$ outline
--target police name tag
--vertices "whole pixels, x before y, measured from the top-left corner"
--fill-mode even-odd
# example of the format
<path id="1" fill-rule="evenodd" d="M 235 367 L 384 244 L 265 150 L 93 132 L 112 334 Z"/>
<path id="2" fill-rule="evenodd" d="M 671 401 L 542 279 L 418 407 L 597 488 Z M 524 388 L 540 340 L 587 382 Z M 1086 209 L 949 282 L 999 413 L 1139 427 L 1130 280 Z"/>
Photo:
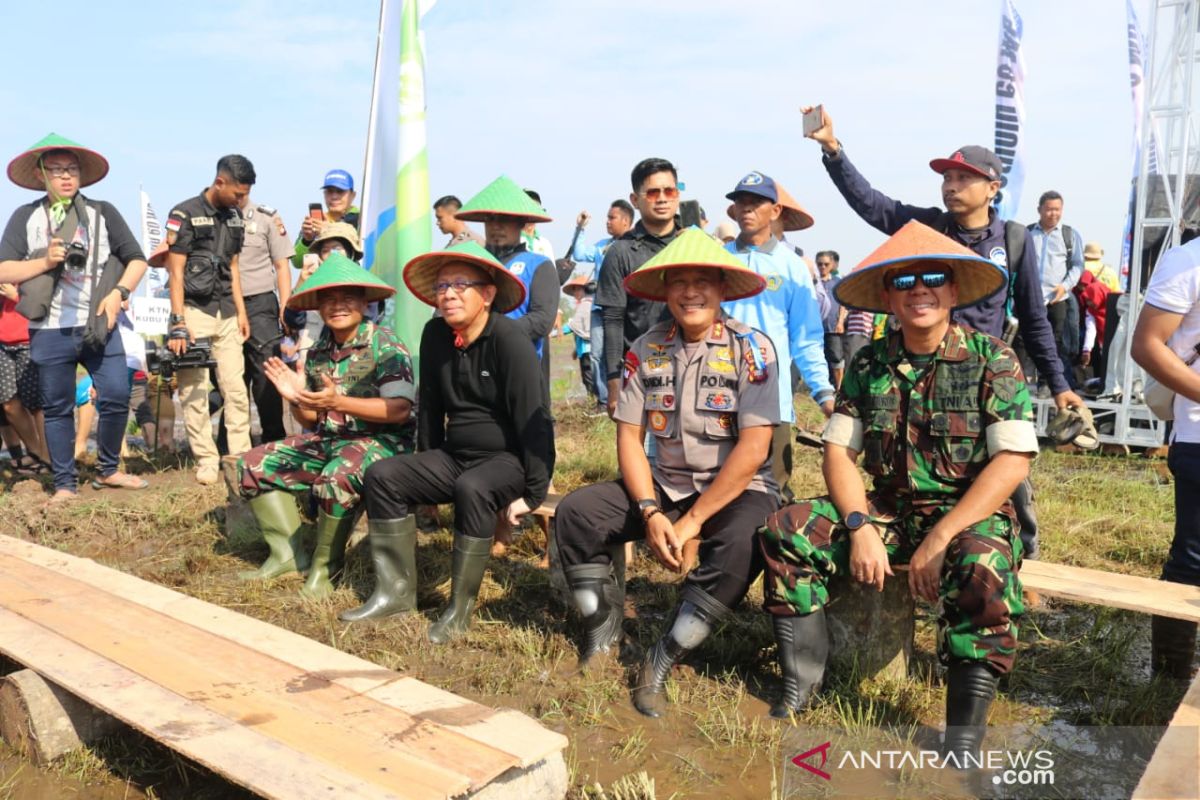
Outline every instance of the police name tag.
<path id="1" fill-rule="evenodd" d="M 191 217 L 190 221 L 193 226 L 211 226 L 215 224 L 213 218 L 205 216 L 198 217 Z"/>

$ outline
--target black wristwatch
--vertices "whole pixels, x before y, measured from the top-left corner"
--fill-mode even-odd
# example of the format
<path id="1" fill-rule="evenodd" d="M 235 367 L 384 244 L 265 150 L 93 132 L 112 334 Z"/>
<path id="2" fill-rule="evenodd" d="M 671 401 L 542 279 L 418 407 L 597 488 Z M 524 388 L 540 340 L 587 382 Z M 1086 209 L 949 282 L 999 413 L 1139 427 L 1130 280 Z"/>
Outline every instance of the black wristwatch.
<path id="1" fill-rule="evenodd" d="M 658 501 L 650 497 L 650 499 L 643 499 L 638 502 L 638 508 L 644 520 L 647 519 L 651 510 L 661 510 Z"/>
<path id="2" fill-rule="evenodd" d="M 127 301 L 130 296 L 130 291 L 128 288 L 118 284 L 115 288 L 118 292 L 120 296 L 122 301 Z"/>
<path id="3" fill-rule="evenodd" d="M 871 521 L 869 516 L 863 512 L 853 511 L 845 517 L 844 524 L 850 532 L 856 531 L 867 525 Z"/>
<path id="4" fill-rule="evenodd" d="M 173 326 L 185 324 L 185 315 L 179 314 L 171 313 L 169 317 L 169 325 Z"/>

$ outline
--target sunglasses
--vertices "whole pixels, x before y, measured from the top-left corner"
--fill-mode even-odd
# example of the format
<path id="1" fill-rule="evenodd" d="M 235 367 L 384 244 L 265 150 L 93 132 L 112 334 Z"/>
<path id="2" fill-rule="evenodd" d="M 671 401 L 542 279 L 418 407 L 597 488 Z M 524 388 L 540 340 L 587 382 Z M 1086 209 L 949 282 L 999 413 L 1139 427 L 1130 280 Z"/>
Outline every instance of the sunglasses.
<path id="1" fill-rule="evenodd" d="M 918 278 L 925 287 L 933 289 L 943 286 L 950 280 L 950 272 L 946 270 L 933 270 L 920 273 L 895 275 L 889 277 L 888 281 L 892 289 L 899 291 L 909 291 L 915 287 Z"/>
<path id="2" fill-rule="evenodd" d="M 678 187 L 664 187 L 660 188 L 651 188 L 642 193 L 647 200 L 656 200 L 660 197 L 667 199 L 675 199 L 679 193 Z"/>

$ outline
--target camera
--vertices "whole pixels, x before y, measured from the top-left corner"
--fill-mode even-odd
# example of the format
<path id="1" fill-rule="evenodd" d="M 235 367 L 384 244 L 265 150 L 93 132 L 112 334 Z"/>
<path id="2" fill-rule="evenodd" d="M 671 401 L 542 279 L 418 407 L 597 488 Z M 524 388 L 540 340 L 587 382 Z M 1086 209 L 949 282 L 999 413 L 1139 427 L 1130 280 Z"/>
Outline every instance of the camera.
<path id="1" fill-rule="evenodd" d="M 212 356 L 211 340 L 207 338 L 197 338 L 184 353 L 177 355 L 165 345 L 159 345 L 147 348 L 146 355 L 147 372 L 167 377 L 182 369 L 216 367 L 216 362 Z"/>
<path id="2" fill-rule="evenodd" d="M 66 246 L 66 251 L 64 263 L 67 268 L 74 270 L 83 270 L 86 266 L 88 254 L 88 248 L 82 243 L 75 241 Z"/>

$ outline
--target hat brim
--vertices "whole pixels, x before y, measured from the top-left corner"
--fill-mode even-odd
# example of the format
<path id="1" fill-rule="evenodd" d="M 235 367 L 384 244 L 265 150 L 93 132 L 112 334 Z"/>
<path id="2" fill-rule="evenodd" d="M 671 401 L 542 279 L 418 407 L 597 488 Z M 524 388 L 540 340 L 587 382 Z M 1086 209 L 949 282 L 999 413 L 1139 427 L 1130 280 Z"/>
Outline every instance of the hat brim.
<path id="1" fill-rule="evenodd" d="M 814 218 L 806 212 L 804 210 L 784 205 L 780 220 L 784 231 L 797 231 L 806 229 L 810 227 L 814 224 Z"/>
<path id="2" fill-rule="evenodd" d="M 455 218 L 461 221 L 485 223 L 495 217 L 506 217 L 514 221 L 520 221 L 524 223 L 533 222 L 552 222 L 552 217 L 530 213 L 515 213 L 510 211 L 498 210 L 475 209 L 467 211 L 460 211 L 455 214 Z"/>
<path id="3" fill-rule="evenodd" d="M 364 290 L 364 299 L 368 303 L 386 299 L 396 294 L 396 290 L 392 287 L 354 282 L 343 282 L 339 283 L 329 283 L 293 294 L 288 300 L 287 308 L 299 311 L 318 310 L 318 296 L 320 292 L 338 288 L 359 288 Z"/>
<path id="4" fill-rule="evenodd" d="M 646 300 L 657 302 L 666 302 L 666 273 L 672 270 L 695 268 L 708 268 L 721 270 L 725 277 L 725 293 L 722 301 L 739 300 L 759 294 L 766 286 L 766 279 L 746 268 L 734 268 L 728 265 L 709 263 L 674 263 L 657 267 L 641 268 L 627 276 L 624 282 L 625 289 L 628 294 Z"/>
<path id="5" fill-rule="evenodd" d="M 66 150 L 76 155 L 80 166 L 79 187 L 83 188 L 97 183 L 105 177 L 110 169 L 106 159 L 95 151 L 77 146 L 51 145 L 31 149 L 19 155 L 8 164 L 7 174 L 11 181 L 20 187 L 36 191 L 45 191 L 47 187 L 38 169 L 38 161 L 44 153 L 57 150 Z"/>
<path id="6" fill-rule="evenodd" d="M 443 251 L 435 251 L 414 258 L 407 263 L 403 272 L 404 282 L 414 296 L 433 308 L 437 306 L 434 284 L 438 272 L 445 266 L 456 263 L 466 263 L 486 270 L 492 277 L 497 289 L 493 310 L 503 314 L 518 308 L 525 299 L 526 288 L 519 278 L 494 263 L 467 254 Z"/>
<path id="7" fill-rule="evenodd" d="M 958 289 L 958 302 L 953 308 L 963 308 L 977 304 L 1004 288 L 1007 280 L 1007 272 L 994 262 L 975 256 L 933 254 L 888 260 L 854 271 L 840 281 L 834 289 L 835 296 L 839 303 L 851 309 L 881 313 L 892 312 L 883 303 L 883 279 L 887 272 L 919 263 L 937 263 L 948 267 L 953 271 L 955 284 Z"/>
<path id="8" fill-rule="evenodd" d="M 362 250 L 354 245 L 355 243 L 340 235 L 333 235 L 323 238 L 316 238 L 308 247 L 308 252 L 315 254 L 319 254 L 319 243 L 326 241 L 332 241 L 337 240 L 347 244 L 355 260 L 361 259 L 364 254 Z"/>
<path id="9" fill-rule="evenodd" d="M 929 165 L 932 170 L 940 174 L 942 174 L 951 169 L 958 169 L 972 173 L 984 178 L 989 181 L 997 181 L 1001 179 L 994 177 L 985 171 L 966 162 L 944 158 L 930 160 Z"/>

